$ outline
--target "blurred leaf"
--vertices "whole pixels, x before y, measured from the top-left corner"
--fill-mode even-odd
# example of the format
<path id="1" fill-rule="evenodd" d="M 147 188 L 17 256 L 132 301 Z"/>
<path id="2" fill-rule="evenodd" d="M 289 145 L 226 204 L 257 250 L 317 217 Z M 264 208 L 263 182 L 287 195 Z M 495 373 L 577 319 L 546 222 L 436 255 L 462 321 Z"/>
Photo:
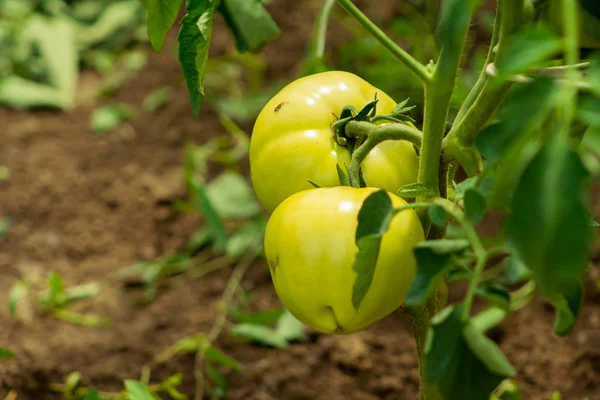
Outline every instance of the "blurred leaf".
<path id="1" fill-rule="evenodd" d="M 281 309 L 277 309 L 260 312 L 245 312 L 233 309 L 229 311 L 232 318 L 241 323 L 245 323 L 263 325 L 268 325 L 277 321 L 281 317 L 285 310 Z"/>
<path id="2" fill-rule="evenodd" d="M 166 33 L 173 26 L 181 6 L 182 0 L 144 0 L 144 4 L 147 10 L 147 30 L 149 39 L 155 51 L 160 51 L 162 47 Z"/>
<path id="3" fill-rule="evenodd" d="M 480 312 L 469 320 L 469 324 L 475 329 L 480 332 L 485 332 L 490 329 L 498 325 L 503 321 L 507 314 L 506 310 L 496 307 L 490 307 L 481 312 Z"/>
<path id="4" fill-rule="evenodd" d="M 397 193 L 400 197 L 407 198 L 416 198 L 420 196 L 430 196 L 434 193 L 424 185 L 419 183 L 414 183 L 412 184 L 404 185 L 399 189 Z"/>
<path id="5" fill-rule="evenodd" d="M 122 0 L 108 3 L 103 7 L 103 11 L 97 19 L 91 24 L 81 24 L 77 33 L 77 40 L 80 48 L 87 49 L 96 46 L 103 46 L 107 47 L 115 42 L 121 42 L 117 48 L 123 48 L 132 35 L 143 15 L 142 3 L 138 0 Z"/>
<path id="6" fill-rule="evenodd" d="M 490 400 L 522 400 L 520 395 L 519 388 L 515 382 L 511 380 L 505 380 L 500 387 L 497 392 L 497 397 L 496 395 L 492 396 Z"/>
<path id="7" fill-rule="evenodd" d="M 228 239 L 223 220 L 217 211 L 208 194 L 205 186 L 199 182 L 195 175 L 196 171 L 196 163 L 194 147 L 189 147 L 186 151 L 184 162 L 184 171 L 186 186 L 194 205 L 202 214 L 210 231 L 212 237 L 217 248 L 224 249 Z"/>
<path id="8" fill-rule="evenodd" d="M 97 391 L 93 389 L 89 389 L 90 390 L 87 390 L 85 396 L 84 394 L 83 400 L 102 400 L 102 399 Z"/>
<path id="9" fill-rule="evenodd" d="M 487 177 L 481 177 L 477 176 L 477 177 L 468 178 L 462 182 L 456 185 L 455 190 L 455 200 L 459 200 L 463 199 L 467 190 L 472 189 L 476 190 L 484 197 L 488 197 L 492 192 L 494 184 L 494 178 L 486 176 Z M 478 182 L 481 180 L 481 183 Z"/>
<path id="10" fill-rule="evenodd" d="M 28 287 L 26 283 L 22 281 L 17 281 L 10 290 L 8 297 L 8 305 L 10 313 L 13 317 L 15 315 L 18 304 L 28 293 Z"/>
<path id="11" fill-rule="evenodd" d="M 430 344 L 426 350 L 425 361 L 425 369 L 426 375 L 431 382 L 437 383 L 442 395 L 446 400 L 487 399 L 491 394 L 506 377 L 514 375 L 514 370 L 510 365 L 499 348 L 472 325 L 464 323 L 461 319 L 462 306 L 451 309 L 451 314 L 446 317 L 432 320 L 433 326 L 430 332 L 431 340 Z"/>
<path id="12" fill-rule="evenodd" d="M 39 83 L 16 76 L 12 75 L 0 80 L 0 104 L 4 104 L 17 108 L 38 107 L 45 106 L 47 107 L 68 108 L 70 101 L 62 91 L 49 85 Z"/>
<path id="13" fill-rule="evenodd" d="M 132 110 L 127 104 L 119 103 L 96 108 L 93 112 L 90 119 L 90 126 L 96 133 L 104 133 L 114 129 L 119 126 L 122 122 L 130 119 L 132 115 Z"/>
<path id="14" fill-rule="evenodd" d="M 177 390 L 177 386 L 181 385 L 183 381 L 183 373 L 178 373 L 171 376 L 161 382 L 160 385 L 161 389 L 165 391 L 169 395 L 171 399 L 178 400 L 186 400 L 187 396 Z"/>
<path id="15" fill-rule="evenodd" d="M 428 210 L 428 214 L 431 221 L 435 226 L 442 228 L 446 226 L 448 216 L 446 212 L 443 207 L 433 204 L 435 205 L 430 206 Z"/>
<path id="16" fill-rule="evenodd" d="M 142 108 L 147 112 L 151 113 L 157 110 L 170 101 L 173 94 L 173 90 L 169 87 L 161 87 L 156 89 L 155 89 L 147 95 L 144 99 L 142 104 Z"/>
<path id="17" fill-rule="evenodd" d="M 276 334 L 283 338 L 286 342 L 297 341 L 303 340 L 305 336 L 305 326 L 290 313 L 289 311 L 285 310 L 278 320 L 275 329 Z"/>
<path id="18" fill-rule="evenodd" d="M 485 214 L 486 208 L 486 200 L 478 191 L 473 189 L 470 189 L 465 192 L 464 198 L 465 210 L 465 214 L 470 221 L 477 223 L 481 222 Z"/>
<path id="19" fill-rule="evenodd" d="M 209 360 L 219 365 L 230 367 L 235 371 L 239 371 L 243 369 L 243 365 L 236 360 L 228 356 L 213 346 L 210 345 L 204 349 L 204 356 Z"/>
<path id="20" fill-rule="evenodd" d="M 15 357 L 15 354 L 11 351 L 7 349 L 0 347 L 0 359 L 10 359 Z"/>
<path id="21" fill-rule="evenodd" d="M 490 282 L 482 282 L 477 289 L 476 293 L 485 298 L 492 304 L 504 310 L 508 310 L 510 305 L 510 300 L 511 300 L 509 291 L 503 286 Z"/>
<path id="22" fill-rule="evenodd" d="M 11 220 L 8 218 L 2 218 L 4 219 L 0 219 L 0 239 L 3 239 L 7 234 L 11 227 Z"/>
<path id="23" fill-rule="evenodd" d="M 434 294 L 440 280 L 444 274 L 452 265 L 452 253 L 443 252 L 440 254 L 434 250 L 435 244 L 433 248 L 424 242 L 416 245 L 413 251 L 417 264 L 417 272 L 406 296 L 405 304 L 409 306 L 413 306 L 421 304 Z"/>
<path id="24" fill-rule="evenodd" d="M 262 245 L 264 234 L 266 227 L 266 221 L 262 218 L 247 224 L 246 224 L 237 232 L 228 239 L 226 247 L 226 254 L 233 259 L 236 259 L 248 252 L 258 248 Z"/>
<path id="25" fill-rule="evenodd" d="M 441 6 L 439 20 L 439 24 L 437 30 L 437 40 L 441 48 L 445 48 L 446 51 L 457 52 L 463 44 L 465 34 L 468 29 L 473 10 L 479 6 L 481 0 L 445 0 Z"/>
<path id="26" fill-rule="evenodd" d="M 520 258 L 531 271 L 543 294 L 557 306 L 558 302 L 565 303 L 559 299 L 565 296 L 570 299 L 579 286 L 579 282 L 587 265 L 588 255 L 593 238 L 593 233 L 588 221 L 590 217 L 585 198 L 585 187 L 589 179 L 589 174 L 585 169 L 578 154 L 569 148 L 569 144 L 555 140 L 543 148 L 526 169 L 513 197 L 512 212 L 507 223 L 507 232 L 510 239 L 514 244 Z M 559 311 L 568 312 L 573 311 L 574 307 L 562 307 Z"/>
<path id="27" fill-rule="evenodd" d="M 531 278 L 532 273 L 526 266 L 518 257 L 513 255 L 509 257 L 505 260 L 506 266 L 506 272 L 510 283 L 514 284 L 518 283 L 523 282 Z"/>
<path id="28" fill-rule="evenodd" d="M 265 9 L 260 0 L 222 0 L 219 10 L 225 19 L 236 40 L 236 48 L 241 52 L 258 50 L 265 44 L 279 35 L 280 31 L 276 24 Z"/>
<path id="29" fill-rule="evenodd" d="M 355 236 L 355 242 L 358 248 L 352 270 L 356 272 L 357 276 L 353 286 L 352 299 L 352 303 L 355 309 L 358 310 L 362 301 L 367 293 L 372 282 L 377 261 L 382 237 L 385 232 L 389 229 L 390 222 L 394 215 L 394 209 L 387 192 L 380 190 L 368 196 L 364 201 L 358 214 L 358 223 Z"/>
<path id="30" fill-rule="evenodd" d="M 49 295 L 47 301 L 52 305 L 59 306 L 63 304 L 65 299 L 65 289 L 63 280 L 61 275 L 57 273 L 52 272 L 49 277 L 48 283 Z"/>
<path id="31" fill-rule="evenodd" d="M 587 124 L 591 125 L 595 127 L 600 127 L 600 99 L 596 97 L 590 95 L 582 94 L 579 103 L 577 111 L 578 111 L 578 117 Z"/>
<path id="32" fill-rule="evenodd" d="M 266 326 L 253 324 L 242 323 L 233 326 L 230 331 L 233 335 L 268 346 L 278 348 L 285 348 L 288 344 L 286 340 L 272 329 Z"/>
<path id="33" fill-rule="evenodd" d="M 500 161 L 510 147 L 529 138 L 531 132 L 540 127 L 543 121 L 556 103 L 560 92 L 556 88 L 552 80 L 539 78 L 528 84 L 518 86 L 510 92 L 500 113 L 500 122 L 488 126 L 475 138 L 476 146 L 488 163 L 494 163 Z M 509 163 L 513 160 L 502 160 Z"/>
<path id="34" fill-rule="evenodd" d="M 65 293 L 65 300 L 69 303 L 75 301 L 81 300 L 94 297 L 98 295 L 101 291 L 102 287 L 99 283 L 92 282 L 66 288 Z"/>
<path id="35" fill-rule="evenodd" d="M 214 179 L 206 185 L 206 194 L 216 210 L 223 219 L 240 218 L 249 218 L 261 213 L 261 208 L 247 179 L 238 173 L 231 171 L 226 171 Z"/>
<path id="36" fill-rule="evenodd" d="M 81 382 L 81 375 L 79 372 L 75 371 L 69 374 L 65 380 L 65 384 L 67 388 L 67 393 L 72 394 L 75 392 L 75 391 L 79 386 Z"/>
<path id="37" fill-rule="evenodd" d="M 205 370 L 208 377 L 215 387 L 212 390 L 212 394 L 217 398 L 224 398 L 227 396 L 228 386 L 228 382 L 226 376 L 211 365 L 207 363 Z"/>
<path id="38" fill-rule="evenodd" d="M 553 299 L 553 303 L 557 310 L 554 323 L 554 331 L 557 335 L 562 336 L 567 335 L 573 327 L 575 323 L 583 302 L 583 289 L 581 283 L 575 285 L 574 289 L 570 292 L 563 293 L 557 298 Z"/>
<path id="39" fill-rule="evenodd" d="M 126 390 L 128 396 L 128 400 L 158 400 L 151 392 L 147 385 L 135 380 L 125 380 L 124 382 Z"/>
<path id="40" fill-rule="evenodd" d="M 430 249 L 433 253 L 441 255 L 456 253 L 459 253 L 467 249 L 470 245 L 469 240 L 460 238 L 458 239 L 444 239 L 430 240 L 423 242 L 419 243 L 418 247 L 425 249 Z"/>
<path id="41" fill-rule="evenodd" d="M 499 54 L 496 65 L 502 77 L 506 77 L 526 71 L 531 68 L 536 66 L 558 53 L 562 46 L 560 38 L 555 35 L 551 30 L 541 25 L 531 25 L 510 39 L 503 50 Z"/>
<path id="42" fill-rule="evenodd" d="M 200 105 L 204 98 L 204 79 L 208 58 L 208 52 L 212 35 L 212 29 L 217 2 L 211 2 L 207 0 L 193 2 L 189 0 L 186 4 L 186 14 L 181 21 L 181 28 L 178 36 L 179 48 L 179 59 L 187 85 L 193 114 L 198 118 Z"/>

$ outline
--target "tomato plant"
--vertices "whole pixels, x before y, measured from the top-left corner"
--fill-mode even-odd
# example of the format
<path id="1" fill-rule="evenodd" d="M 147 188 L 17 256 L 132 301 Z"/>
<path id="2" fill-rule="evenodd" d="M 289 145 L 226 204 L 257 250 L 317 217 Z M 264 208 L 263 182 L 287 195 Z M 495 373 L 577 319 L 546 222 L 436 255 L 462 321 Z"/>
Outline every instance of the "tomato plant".
<path id="1" fill-rule="evenodd" d="M 317 330 L 346 333 L 364 328 L 399 307 L 410 316 L 420 365 L 420 400 L 446 400 L 499 398 L 516 372 L 505 354 L 485 333 L 526 305 L 536 289 L 555 310 L 554 333 L 565 336 L 574 328 L 583 300 L 583 282 L 594 235 L 587 191 L 591 181 L 600 171 L 600 57 L 581 58 L 581 48 L 597 47 L 596 24 L 599 13 L 597 2 L 585 0 L 498 0 L 491 44 L 478 78 L 455 114 L 449 112 L 467 46 L 469 27 L 480 4 L 478 0 L 449 0 L 426 2 L 434 18 L 438 55 L 425 65 L 391 39 L 349 0 L 325 0 L 318 22 L 309 73 L 327 70 L 323 57 L 328 15 L 336 2 L 388 51 L 424 87 L 423 120 L 412 122 L 407 98 L 398 103 L 356 76 L 337 71 L 311 75 L 289 84 L 267 104 L 256 122 L 250 146 L 250 163 L 254 189 L 267 211 L 272 212 L 265 237 L 265 251 L 277 293 L 290 312 Z M 179 56 L 195 114 L 203 98 L 203 80 L 214 15 L 222 12 L 240 51 L 257 50 L 279 32 L 260 1 L 234 0 L 188 1 L 179 36 Z M 166 30 L 174 23 L 180 1 L 171 2 L 149 1 L 149 35 L 155 48 L 160 48 Z M 493 210 L 503 215 L 503 229 L 494 237 L 483 237 L 475 227 Z M 461 280 L 468 284 L 462 300 L 446 305 L 446 284 Z M 457 170 L 462 169 L 469 178 L 459 181 Z M 474 313 L 474 301 L 483 305 Z"/>

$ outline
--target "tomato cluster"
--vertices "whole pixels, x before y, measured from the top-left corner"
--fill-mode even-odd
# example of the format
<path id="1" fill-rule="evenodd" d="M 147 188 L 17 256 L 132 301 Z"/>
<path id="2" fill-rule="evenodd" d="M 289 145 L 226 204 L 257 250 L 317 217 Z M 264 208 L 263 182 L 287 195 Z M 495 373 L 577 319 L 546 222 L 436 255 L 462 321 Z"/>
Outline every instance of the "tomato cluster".
<path id="1" fill-rule="evenodd" d="M 350 105 L 359 109 L 377 97 L 377 114 L 389 114 L 397 104 L 390 97 L 355 75 L 346 72 L 332 71 L 301 78 L 281 90 L 264 108 L 257 119 L 250 143 L 250 163 L 253 186 L 261 203 L 272 214 L 265 234 L 265 250 L 275 288 L 284 306 L 301 321 L 315 329 L 329 333 L 347 333 L 362 329 L 391 313 L 402 304 L 416 270 L 412 247 L 424 239 L 424 233 L 416 213 L 409 209 L 397 213 L 383 237 L 372 283 L 358 310 L 353 307 L 352 292 L 356 274 L 352 267 L 358 250 L 355 241 L 358 213 L 365 199 L 378 188 L 387 190 L 395 208 L 407 203 L 393 194 L 404 185 L 417 182 L 418 157 L 411 142 L 386 140 L 373 149 L 362 163 L 361 170 L 366 189 L 340 186 L 338 168 L 345 170 L 351 159 L 351 151 L 337 142 L 330 127 L 339 117 L 344 107 Z M 314 188 L 309 181 L 322 187 Z"/>

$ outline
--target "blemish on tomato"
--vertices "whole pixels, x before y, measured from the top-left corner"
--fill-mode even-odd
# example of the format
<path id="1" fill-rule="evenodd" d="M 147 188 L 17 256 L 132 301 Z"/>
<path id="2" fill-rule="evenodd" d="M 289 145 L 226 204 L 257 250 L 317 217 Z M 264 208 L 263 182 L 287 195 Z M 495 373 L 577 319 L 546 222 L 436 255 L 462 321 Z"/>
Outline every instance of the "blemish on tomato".
<path id="1" fill-rule="evenodd" d="M 275 113 L 279 112 L 283 105 L 287 104 L 289 102 L 285 101 L 280 103 L 275 107 L 274 111 Z"/>
<path id="2" fill-rule="evenodd" d="M 274 261 L 272 260 L 268 260 L 268 264 L 273 274 L 276 270 L 278 266 L 279 262 L 279 257 L 277 254 Z"/>

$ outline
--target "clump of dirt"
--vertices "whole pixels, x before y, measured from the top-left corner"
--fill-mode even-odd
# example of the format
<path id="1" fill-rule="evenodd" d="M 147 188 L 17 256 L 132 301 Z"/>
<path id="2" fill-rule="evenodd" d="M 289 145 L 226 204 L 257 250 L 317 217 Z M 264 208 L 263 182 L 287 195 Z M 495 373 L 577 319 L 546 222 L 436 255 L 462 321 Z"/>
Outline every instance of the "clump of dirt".
<path id="1" fill-rule="evenodd" d="M 135 119 L 103 137 L 92 134 L 87 121 L 96 103 L 84 103 L 68 113 L 0 111 L 0 163 L 10 168 L 10 180 L 0 182 L 0 217 L 10 217 L 14 224 L 7 237 L 0 241 L 0 304 L 6 304 L 9 287 L 21 276 L 36 277 L 53 270 L 64 276 L 67 286 L 102 279 L 110 273 L 141 260 L 150 260 L 179 250 L 202 221 L 195 215 L 174 212 L 169 203 L 185 195 L 181 172 L 183 150 L 187 141 L 202 143 L 216 135 L 225 133 L 209 103 L 203 106 L 199 120 L 192 117 L 179 68 L 171 52 L 151 54 L 148 66 L 116 93 L 116 100 L 128 103 L 138 111 Z M 19 356 L 0 365 L 0 399 L 13 389 L 20 399 L 56 399 L 60 397 L 47 389 L 50 383 L 61 382 L 70 371 L 80 371 L 84 384 L 104 390 L 118 390 L 124 378 L 138 378 L 143 365 L 153 365 L 152 379 L 157 380 L 182 371 L 185 376 L 183 392 L 193 394 L 193 356 L 178 356 L 161 365 L 153 364 L 154 357 L 183 336 L 209 330 L 214 320 L 215 308 L 231 271 L 225 269 L 163 293 L 143 310 L 131 307 L 131 296 L 117 286 L 80 309 L 111 318 L 112 326 L 91 329 L 62 322 L 35 312 L 29 322 L 10 318 L 6 307 L 0 307 L 0 344 L 11 348 Z M 418 392 L 418 367 L 407 319 L 398 312 L 368 330 L 347 336 L 329 336 L 310 332 L 307 340 L 280 351 L 249 344 L 223 334 L 217 345 L 246 366 L 242 372 L 229 374 L 231 399 L 340 400 L 415 399 Z M 565 399 L 596 398 L 600 390 L 600 292 L 590 286 L 581 319 L 571 336 L 563 340 L 552 335 L 552 311 L 540 300 L 507 321 L 493 334 L 516 368 L 524 399 L 549 399 L 552 392 L 560 389 Z M 271 9 L 282 30 L 281 38 L 266 47 L 270 79 L 287 79 L 295 75 L 312 31 L 311 21 L 317 11 L 303 1 L 276 1 Z M 253 293 L 253 304 L 262 310 L 278 306 L 265 263 L 255 263 L 241 284 Z M 153 88 L 166 85 L 176 87 L 175 99 L 155 114 L 145 114 L 138 105 Z M 233 46 L 231 39 L 221 28 L 216 32 L 212 51 L 219 55 Z M 330 46 L 334 46 L 349 35 L 339 24 L 332 25 Z M 88 73 L 84 76 L 82 92 L 95 77 Z M 393 15 L 393 8 L 383 7 L 381 19 Z"/>

